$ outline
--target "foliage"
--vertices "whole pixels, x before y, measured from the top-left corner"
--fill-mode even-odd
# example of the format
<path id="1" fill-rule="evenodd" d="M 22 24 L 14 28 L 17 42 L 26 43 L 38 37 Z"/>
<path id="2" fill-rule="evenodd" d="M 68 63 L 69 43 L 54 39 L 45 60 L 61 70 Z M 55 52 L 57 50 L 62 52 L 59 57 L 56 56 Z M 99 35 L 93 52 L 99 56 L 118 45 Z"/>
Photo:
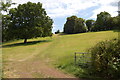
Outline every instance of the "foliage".
<path id="1" fill-rule="evenodd" d="M 91 65 L 92 68 L 92 74 L 98 76 L 106 78 L 115 78 L 115 79 L 119 78 L 120 74 L 120 40 L 116 39 L 113 39 L 111 40 L 99 42 L 100 43 L 96 44 L 96 46 L 90 49 L 89 52 L 90 52 L 92 57 L 91 58 L 92 67 Z"/>
<path id="2" fill-rule="evenodd" d="M 92 31 L 91 30 L 94 25 L 95 21 L 93 20 L 86 20 L 86 25 L 88 29 L 88 31 Z"/>
<path id="3" fill-rule="evenodd" d="M 9 7 L 11 7 L 11 5 L 15 5 L 17 3 L 11 3 L 11 0 L 6 0 L 6 2 L 5 4 L 2 0 L 1 2 L 1 6 L 0 11 L 3 11 L 8 12 L 9 11 Z"/>
<path id="4" fill-rule="evenodd" d="M 97 20 L 96 21 L 92 20 L 86 20 L 86 23 L 84 19 L 80 18 L 79 18 L 76 16 L 74 16 L 68 17 L 66 23 L 64 25 L 64 31 L 62 32 L 66 33 L 71 34 L 85 32 L 88 30 L 89 31 L 103 31 L 108 30 L 119 29 L 120 27 L 119 23 L 120 21 L 120 17 L 118 16 L 114 17 L 110 17 L 112 16 L 107 12 L 103 11 L 105 12 L 101 12 L 101 13 L 97 15 Z M 85 22 L 86 24 L 87 27 L 85 27 Z"/>
<path id="5" fill-rule="evenodd" d="M 78 18 L 75 16 L 70 16 L 72 17 L 68 17 L 66 23 L 64 25 L 64 33 L 74 33 L 75 20 Z"/>
<path id="6" fill-rule="evenodd" d="M 85 26 L 85 20 L 82 18 L 78 18 L 77 17 L 76 22 L 74 30 L 74 33 L 80 33 L 88 31 L 87 30 L 87 28 Z"/>
<path id="7" fill-rule="evenodd" d="M 101 12 L 101 13 L 97 15 L 97 19 L 95 23 L 95 25 L 93 29 L 93 31 L 101 31 L 104 30 L 102 31 L 107 30 L 111 30 L 112 29 L 110 23 L 111 23 L 110 18 L 111 20 L 111 15 L 107 12 L 103 11 L 105 12 Z"/>
<path id="8" fill-rule="evenodd" d="M 77 33 L 86 32 L 86 29 L 84 24 L 85 20 L 81 18 L 77 18 L 76 16 L 70 16 L 72 17 L 68 17 L 66 23 L 64 25 L 64 33 L 73 34 L 73 33 Z"/>
<path id="9" fill-rule="evenodd" d="M 7 13 L 9 12 L 9 7 L 12 7 L 10 6 L 14 4 L 15 5 L 17 3 L 11 3 L 11 0 L 7 0 L 6 3 L 2 1 L 1 2 L 0 15 L 0 16 L 2 20 L 2 40 L 3 42 L 6 41 L 13 39 L 13 36 L 9 36 L 8 33 L 9 35 L 8 28 L 11 22 L 10 20 L 11 16 L 7 14 L 6 15 L 2 14 L 2 12 Z"/>
<path id="10" fill-rule="evenodd" d="M 11 23 L 11 19 L 10 21 L 11 17 L 8 15 L 3 15 L 2 18 L 2 41 L 5 42 L 3 41 L 8 41 L 14 38 L 13 37 L 12 34 L 10 37 L 9 33 L 10 34 L 8 30 L 9 30 L 9 26 Z"/>
<path id="11" fill-rule="evenodd" d="M 119 29 L 120 31 L 120 23 L 119 25 L 120 20 L 120 16 L 117 16 L 112 18 L 112 22 L 111 22 L 114 29 Z"/>
<path id="12" fill-rule="evenodd" d="M 50 19 L 49 15 L 48 17 L 46 12 L 45 9 L 42 8 L 42 4 L 40 2 L 36 3 L 27 2 L 26 4 L 22 4 L 21 6 L 21 4 L 16 8 L 14 8 L 10 9 L 9 14 L 11 17 L 11 25 L 9 25 L 9 30 L 8 30 L 10 34 L 8 35 L 11 35 L 15 37 L 17 39 L 24 39 L 24 43 L 28 42 L 27 41 L 27 39 L 33 38 L 40 37 L 52 36 L 52 23 L 53 23 L 52 19 Z"/>

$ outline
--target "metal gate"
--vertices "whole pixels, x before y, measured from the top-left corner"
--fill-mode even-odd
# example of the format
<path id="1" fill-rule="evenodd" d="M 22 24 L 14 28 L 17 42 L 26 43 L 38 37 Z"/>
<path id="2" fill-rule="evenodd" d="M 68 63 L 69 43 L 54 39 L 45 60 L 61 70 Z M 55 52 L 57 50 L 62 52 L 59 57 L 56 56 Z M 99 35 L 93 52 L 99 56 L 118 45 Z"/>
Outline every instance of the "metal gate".
<path id="1" fill-rule="evenodd" d="M 75 52 L 74 55 L 74 61 L 75 65 L 81 65 L 90 64 L 91 60 L 91 55 L 89 53 L 81 52 Z"/>

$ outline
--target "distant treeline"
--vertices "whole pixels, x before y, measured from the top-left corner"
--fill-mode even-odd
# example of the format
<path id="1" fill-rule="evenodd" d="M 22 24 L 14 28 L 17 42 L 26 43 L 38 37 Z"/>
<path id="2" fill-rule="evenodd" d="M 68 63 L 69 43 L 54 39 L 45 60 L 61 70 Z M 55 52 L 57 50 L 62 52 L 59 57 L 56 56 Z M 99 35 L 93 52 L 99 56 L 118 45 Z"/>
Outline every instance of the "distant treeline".
<path id="1" fill-rule="evenodd" d="M 69 34 L 81 33 L 86 32 L 100 31 L 111 30 L 116 29 L 120 29 L 120 23 L 119 25 L 120 21 L 120 16 L 112 17 L 111 16 L 109 13 L 104 11 L 105 12 L 101 12 L 101 13 L 97 15 L 97 17 L 96 21 L 91 19 L 90 20 L 86 20 L 82 18 L 77 18 L 79 17 L 75 16 L 68 17 L 66 23 L 64 25 L 64 30 L 63 28 L 64 31 L 62 32 Z"/>

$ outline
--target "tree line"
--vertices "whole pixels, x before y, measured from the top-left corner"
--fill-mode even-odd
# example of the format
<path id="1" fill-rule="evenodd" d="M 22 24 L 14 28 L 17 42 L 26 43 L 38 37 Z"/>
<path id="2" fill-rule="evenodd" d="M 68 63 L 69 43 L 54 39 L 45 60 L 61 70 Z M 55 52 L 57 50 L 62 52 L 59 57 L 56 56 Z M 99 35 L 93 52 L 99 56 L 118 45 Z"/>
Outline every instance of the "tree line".
<path id="1" fill-rule="evenodd" d="M 13 4 L 9 2 L 5 3 L 2 2 L 2 6 L 1 11 L 7 12 L 7 14 L 6 15 L 2 14 L 1 13 L 2 17 L 2 40 L 3 42 L 6 41 L 17 39 L 24 39 L 24 43 L 28 42 L 27 41 L 27 39 L 33 38 L 40 37 L 52 36 L 52 27 L 53 21 L 47 14 L 44 8 L 42 8 L 42 4 L 40 2 L 36 3 L 28 2 L 24 4 L 19 4 L 17 8 L 15 8 L 9 9 L 9 7 Z"/>
<path id="2" fill-rule="evenodd" d="M 101 12 L 101 13 L 97 15 L 97 17 L 96 21 L 91 19 L 87 20 L 83 19 L 84 18 L 79 18 L 76 16 L 74 16 L 68 17 L 66 23 L 64 25 L 64 30 L 63 28 L 64 31 L 62 32 L 69 34 L 81 33 L 86 32 L 100 31 L 111 30 L 116 29 L 120 29 L 120 23 L 119 25 L 120 20 L 120 16 L 112 17 L 111 16 L 109 13 L 104 11 L 105 12 Z"/>

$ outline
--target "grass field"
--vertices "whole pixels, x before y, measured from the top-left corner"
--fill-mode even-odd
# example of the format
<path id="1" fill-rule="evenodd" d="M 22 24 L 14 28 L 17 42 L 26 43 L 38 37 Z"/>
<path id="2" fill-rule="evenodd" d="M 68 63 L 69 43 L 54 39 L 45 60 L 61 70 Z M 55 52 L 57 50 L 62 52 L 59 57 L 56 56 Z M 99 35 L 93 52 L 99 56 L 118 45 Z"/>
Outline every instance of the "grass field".
<path id="1" fill-rule="evenodd" d="M 83 72 L 85 71 L 81 69 L 77 70 L 75 69 L 79 69 L 73 66 L 74 60 L 74 52 L 86 52 L 88 48 L 92 47 L 93 46 L 100 41 L 101 41 L 118 37 L 118 33 L 114 31 L 103 31 L 99 32 L 92 32 L 76 34 L 66 35 L 54 35 L 52 38 L 48 37 L 44 38 L 30 39 L 27 41 L 30 43 L 24 44 L 23 45 L 23 40 L 9 41 L 11 42 L 3 43 L 2 53 L 3 51 L 3 64 L 6 64 L 12 61 L 18 61 L 31 60 L 37 61 L 35 60 L 40 60 L 44 62 L 46 62 L 53 65 L 55 67 L 57 67 L 63 71 L 67 73 L 70 73 L 75 75 L 76 76 L 84 76 L 82 75 L 78 75 L 77 73 Z M 6 66 L 8 65 L 3 65 Z M 4 73 L 6 72 L 5 70 Z"/>

